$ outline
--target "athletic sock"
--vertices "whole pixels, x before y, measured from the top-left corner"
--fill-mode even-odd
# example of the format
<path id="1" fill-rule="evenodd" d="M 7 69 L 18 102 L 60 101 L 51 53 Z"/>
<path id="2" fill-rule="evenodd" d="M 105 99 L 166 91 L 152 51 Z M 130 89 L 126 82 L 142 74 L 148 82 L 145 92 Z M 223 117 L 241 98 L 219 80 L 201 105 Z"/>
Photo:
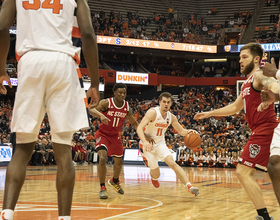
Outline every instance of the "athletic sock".
<path id="1" fill-rule="evenodd" d="M 58 220 L 71 220 L 71 217 L 69 216 L 60 216 L 59 215 Z"/>
<path id="2" fill-rule="evenodd" d="M 5 209 L 1 211 L 1 219 L 9 220 L 13 220 L 14 211 L 10 209 Z"/>
<path id="3" fill-rule="evenodd" d="M 100 186 L 101 187 L 105 187 L 105 183 L 101 183 Z"/>
<path id="4" fill-rule="evenodd" d="M 113 178 L 113 181 L 116 185 L 119 181 L 119 178 L 115 179 L 116 178 Z"/>
<path id="5" fill-rule="evenodd" d="M 157 179 L 151 177 L 152 180 L 157 181 L 159 179 Z"/>
<path id="6" fill-rule="evenodd" d="M 267 208 L 262 208 L 264 209 L 258 209 L 257 211 L 258 215 L 263 217 L 264 219 L 265 220 L 270 220 L 270 217 L 267 211 Z"/>
<path id="7" fill-rule="evenodd" d="M 192 185 L 189 181 L 186 185 L 188 188 L 188 186 L 192 186 Z"/>

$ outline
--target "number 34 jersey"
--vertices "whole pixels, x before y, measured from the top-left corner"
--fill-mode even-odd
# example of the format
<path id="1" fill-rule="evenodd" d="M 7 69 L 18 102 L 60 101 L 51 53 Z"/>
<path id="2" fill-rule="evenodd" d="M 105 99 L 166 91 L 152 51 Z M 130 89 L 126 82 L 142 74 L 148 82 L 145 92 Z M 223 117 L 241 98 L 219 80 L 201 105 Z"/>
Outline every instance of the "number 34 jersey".
<path id="1" fill-rule="evenodd" d="M 107 125 L 102 122 L 101 123 L 99 127 L 99 132 L 107 136 L 112 136 L 119 135 L 120 132 L 123 126 L 123 124 L 125 120 L 129 110 L 129 103 L 126 101 L 124 101 L 123 106 L 119 108 L 119 107 L 116 106 L 113 100 L 113 98 L 108 98 L 109 103 L 108 108 L 106 112 L 102 112 L 102 114 L 108 118 L 110 120 Z"/>
<path id="2" fill-rule="evenodd" d="M 154 107 L 156 108 L 152 108 L 156 111 L 156 117 L 154 121 L 147 124 L 145 128 L 144 133 L 151 137 L 155 142 L 157 144 L 165 140 L 165 133 L 168 127 L 171 123 L 171 115 L 170 111 L 167 111 L 167 113 L 166 118 L 163 118 L 160 112 L 160 111 L 159 107 Z"/>
<path id="3" fill-rule="evenodd" d="M 71 56 L 79 63 L 80 48 L 73 46 L 72 35 L 73 26 L 76 26 L 76 19 L 74 15 L 75 9 L 77 7 L 77 3 L 73 0 L 16 0 L 17 18 L 17 31 L 16 48 L 17 60 L 27 52 L 33 50 L 37 50 L 56 51 L 68 54 Z"/>

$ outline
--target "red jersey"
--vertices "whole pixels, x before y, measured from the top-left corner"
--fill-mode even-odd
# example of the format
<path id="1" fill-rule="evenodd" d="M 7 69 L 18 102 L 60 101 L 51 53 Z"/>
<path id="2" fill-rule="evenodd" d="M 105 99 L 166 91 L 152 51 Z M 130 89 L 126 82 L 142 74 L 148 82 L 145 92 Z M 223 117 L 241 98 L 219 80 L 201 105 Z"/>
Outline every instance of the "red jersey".
<path id="1" fill-rule="evenodd" d="M 276 115 L 274 109 L 274 104 L 271 104 L 267 109 L 262 112 L 257 112 L 257 108 L 261 102 L 260 91 L 255 90 L 252 85 L 255 73 L 257 72 L 255 72 L 244 82 L 241 88 L 242 90 L 242 98 L 244 103 L 244 107 L 246 118 L 247 121 L 252 132 L 258 135 L 265 135 L 269 132 L 276 127 L 277 127 L 278 123 L 276 119 Z"/>
<path id="2" fill-rule="evenodd" d="M 99 132 L 104 135 L 109 136 L 118 135 L 122 128 L 127 115 L 129 110 L 129 105 L 127 101 L 124 101 L 123 105 L 120 108 L 115 105 L 113 99 L 114 98 L 108 98 L 109 104 L 107 111 L 101 113 L 105 116 L 110 120 L 108 123 L 108 125 L 106 125 L 101 122 L 100 126 L 99 127 Z"/>

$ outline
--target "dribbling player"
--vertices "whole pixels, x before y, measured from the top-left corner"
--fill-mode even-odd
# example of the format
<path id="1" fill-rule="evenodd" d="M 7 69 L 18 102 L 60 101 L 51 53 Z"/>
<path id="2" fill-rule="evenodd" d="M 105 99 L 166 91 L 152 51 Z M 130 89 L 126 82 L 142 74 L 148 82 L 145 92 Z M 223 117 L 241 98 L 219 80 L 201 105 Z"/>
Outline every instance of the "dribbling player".
<path id="1" fill-rule="evenodd" d="M 169 125 L 171 125 L 177 130 L 180 135 L 184 136 L 191 132 L 197 132 L 194 130 L 188 130 L 183 128 L 179 123 L 175 115 L 171 114 L 169 110 L 172 104 L 172 95 L 167 92 L 163 92 L 159 97 L 159 107 L 149 109 L 141 121 L 137 129 L 137 133 L 140 139 L 140 147 L 143 151 L 142 155 L 144 160 L 148 160 L 146 164 L 150 169 L 150 173 L 152 180 L 152 184 L 157 188 L 159 187 L 159 183 L 158 179 L 160 176 L 160 171 L 158 163 L 159 159 L 167 164 L 176 174 L 183 184 L 187 187 L 190 192 L 196 196 L 199 194 L 199 189 L 195 187 L 190 183 L 186 174 L 182 168 L 175 162 L 165 142 L 165 133 Z M 153 139 L 155 143 L 153 144 L 149 143 L 145 138 L 145 134 Z"/>

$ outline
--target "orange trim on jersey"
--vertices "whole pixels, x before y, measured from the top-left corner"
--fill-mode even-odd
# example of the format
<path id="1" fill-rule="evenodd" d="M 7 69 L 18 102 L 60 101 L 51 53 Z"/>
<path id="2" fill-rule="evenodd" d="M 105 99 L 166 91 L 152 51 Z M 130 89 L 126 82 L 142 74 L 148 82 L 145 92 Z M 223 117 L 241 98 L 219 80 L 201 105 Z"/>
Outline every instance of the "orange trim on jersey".
<path id="1" fill-rule="evenodd" d="M 79 28 L 78 27 L 74 27 L 73 25 L 72 32 L 72 37 L 79 38 L 81 38 L 81 34 Z"/>
<path id="2" fill-rule="evenodd" d="M 75 57 L 73 57 L 77 64 L 79 65 L 80 63 L 80 58 L 77 54 L 76 52 L 74 56 Z"/>
<path id="3" fill-rule="evenodd" d="M 88 103 L 87 98 L 84 98 L 84 100 L 86 108 L 88 108 Z"/>
<path id="4" fill-rule="evenodd" d="M 77 72 L 79 79 L 82 78 L 81 72 L 79 68 L 77 68 Z"/>
<path id="5" fill-rule="evenodd" d="M 16 60 L 19 61 L 21 57 L 21 56 L 18 55 L 16 51 L 15 56 L 16 54 Z"/>

